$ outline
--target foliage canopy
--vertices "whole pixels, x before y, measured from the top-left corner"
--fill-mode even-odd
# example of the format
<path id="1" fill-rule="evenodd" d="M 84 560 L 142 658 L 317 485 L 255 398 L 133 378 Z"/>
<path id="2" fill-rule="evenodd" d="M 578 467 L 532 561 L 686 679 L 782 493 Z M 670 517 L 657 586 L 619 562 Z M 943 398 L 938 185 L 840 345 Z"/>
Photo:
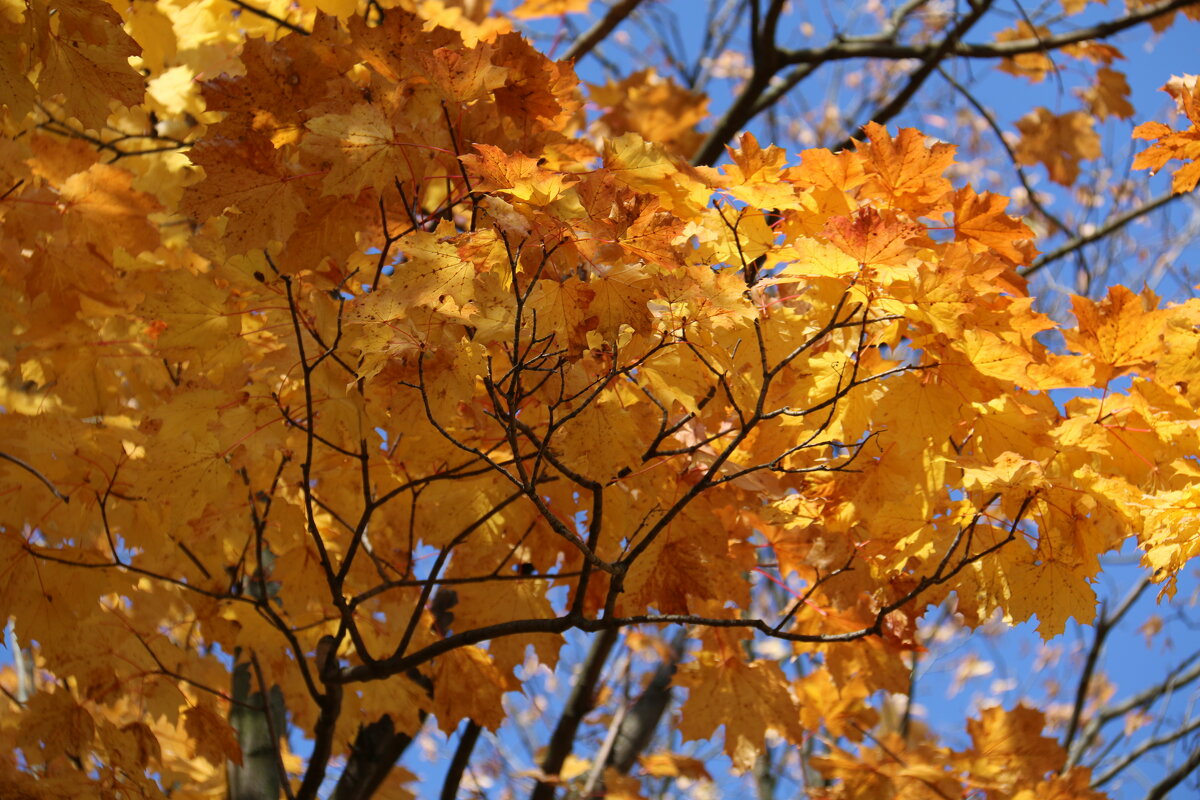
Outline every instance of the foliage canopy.
<path id="1" fill-rule="evenodd" d="M 707 99 L 647 72 L 584 94 L 571 61 L 552 61 L 481 4 L 442 2 L 172 3 L 34 0 L 1 8 L 0 361 L 0 611 L 42 675 L 39 691 L 10 694 L 0 726 L 0 794 L 16 797 L 247 797 L 248 764 L 261 757 L 290 797 L 315 798 L 331 762 L 345 763 L 334 797 L 399 796 L 405 775 L 389 767 L 429 716 L 443 731 L 499 729 L 533 664 L 555 669 L 567 631 L 589 632 L 603 649 L 623 630 L 635 648 L 687 649 L 654 634 L 674 624 L 695 643 L 672 680 L 687 691 L 677 729 L 686 741 L 716 736 L 737 770 L 752 769 L 770 735 L 800 748 L 820 733 L 829 744 L 811 759 L 830 797 L 1093 798 L 1088 771 L 1044 733 L 1040 710 L 991 708 L 966 726 L 972 743 L 962 751 L 884 725 L 869 696 L 907 691 L 919 623 L 930 607 L 952 601 L 966 625 L 1035 619 L 1044 638 L 1096 616 L 1100 557 L 1132 541 L 1165 597 L 1198 548 L 1200 301 L 1163 304 L 1152 292 L 1112 287 L 1102 299 L 1074 298 L 1070 325 L 1035 310 L 1025 279 L 1038 254 L 1033 232 L 998 196 L 954 179 L 956 146 L 873 122 L 844 150 L 806 149 L 796 160 L 744 133 L 720 166 L 703 133 Z M 1180 167 L 1173 189 L 1189 192 L 1199 179 L 1200 101 L 1188 83 L 1175 85 L 1185 127 L 1145 121 L 1136 168 Z M 1087 156 L 1091 119 L 1034 118 L 1015 155 L 1069 185 Z M 696 777 L 704 768 L 677 754 L 640 754 L 645 775 Z M 544 764 L 534 796 L 565 780 L 573 728 Z M 796 678 L 752 644 L 775 638 L 813 667 Z M 1118 74 L 1102 67 L 1095 102 L 1124 117 Z M 588 3 L 527 0 L 516 18 L 581 11 Z M 628 763 L 599 776 L 613 796 L 638 796 Z M 300 757 L 277 744 L 288 729 L 308 737 Z M 1014 53 L 1009 69 L 1047 69 Z"/>

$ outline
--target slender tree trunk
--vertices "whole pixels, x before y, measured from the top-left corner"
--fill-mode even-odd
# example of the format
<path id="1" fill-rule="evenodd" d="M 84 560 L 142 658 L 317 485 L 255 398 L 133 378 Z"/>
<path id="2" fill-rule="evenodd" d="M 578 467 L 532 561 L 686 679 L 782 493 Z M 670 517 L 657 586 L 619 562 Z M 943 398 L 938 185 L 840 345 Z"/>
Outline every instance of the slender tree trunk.
<path id="1" fill-rule="evenodd" d="M 282 694 L 277 686 L 271 687 L 267 701 L 260 691 L 252 691 L 254 681 L 250 661 L 243 660 L 235 665 L 232 690 L 234 703 L 230 713 L 230 722 L 236 733 L 243 757 L 241 766 L 230 762 L 227 766 L 227 800 L 278 800 L 282 789 L 278 760 L 279 737 L 285 729 L 286 715 Z"/>

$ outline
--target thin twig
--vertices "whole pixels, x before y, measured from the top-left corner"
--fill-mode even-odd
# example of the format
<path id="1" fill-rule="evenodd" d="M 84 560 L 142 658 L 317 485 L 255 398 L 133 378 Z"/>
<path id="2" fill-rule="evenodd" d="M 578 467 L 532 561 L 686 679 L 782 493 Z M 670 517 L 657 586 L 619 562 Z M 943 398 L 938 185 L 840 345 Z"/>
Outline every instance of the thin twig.
<path id="1" fill-rule="evenodd" d="M 70 499 L 67 495 L 63 494 L 51 481 L 40 472 L 26 462 L 19 458 L 2 451 L 0 451 L 0 458 L 15 464 L 28 472 L 35 477 L 47 487 L 55 497 L 65 503 L 69 503 Z"/>
<path id="2" fill-rule="evenodd" d="M 1081 748 L 1075 747 L 1075 738 L 1082 718 L 1083 708 L 1089 691 L 1091 679 L 1108 635 L 1126 614 L 1149 585 L 1151 580 L 1147 577 L 1143 577 L 1126 596 L 1118 608 L 1110 615 L 1103 612 L 1095 625 L 1095 636 L 1077 685 L 1077 690 L 1072 713 L 1063 742 L 1063 746 L 1069 754 L 1063 768 L 1064 773 L 1077 763 L 1081 754 Z"/>
<path id="3" fill-rule="evenodd" d="M 229 0 L 230 3 L 245 11 L 264 19 L 274 22 L 280 26 L 295 33 L 306 36 L 310 35 L 310 32 L 300 26 L 285 19 L 276 16 L 265 10 L 258 8 L 243 0 Z"/>
<path id="4" fill-rule="evenodd" d="M 939 66 L 938 72 L 975 110 L 988 125 L 1005 151 L 1032 206 L 1059 230 L 1073 237 L 1077 236 L 1062 220 L 1048 210 L 1041 202 L 1037 193 L 1030 184 L 1024 169 L 1019 163 L 1016 154 L 1005 138 L 1002 130 L 994 115 L 969 90 L 950 75 L 943 67 Z"/>

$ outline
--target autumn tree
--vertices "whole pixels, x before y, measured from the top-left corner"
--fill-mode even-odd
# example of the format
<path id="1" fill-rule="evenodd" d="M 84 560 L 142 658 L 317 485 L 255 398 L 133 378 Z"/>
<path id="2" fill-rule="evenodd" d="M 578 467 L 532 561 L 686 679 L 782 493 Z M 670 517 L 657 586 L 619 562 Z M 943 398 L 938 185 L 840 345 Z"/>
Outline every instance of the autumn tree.
<path id="1" fill-rule="evenodd" d="M 788 39 L 799 12 L 781 0 L 712 3 L 686 58 L 662 3 L 532 0 L 494 11 L 487 2 L 30 0 L 1 10 L 0 273 L 0 431 L 0 617 L 10 620 L 0 790 L 5 797 L 407 797 L 415 738 L 433 728 L 450 738 L 438 765 L 441 797 L 452 798 L 491 769 L 508 797 L 676 795 L 747 773 L 764 799 L 794 774 L 810 797 L 1102 798 L 1127 770 L 1200 729 L 1168 715 L 1150 737 L 1123 746 L 1106 725 L 1137 723 L 1200 676 L 1187 661 L 1132 698 L 1101 692 L 1105 640 L 1150 593 L 1189 622 L 1177 587 L 1196 550 L 1199 301 L 1104 283 L 1114 269 L 1086 255 L 1197 185 L 1200 115 L 1194 77 L 1166 83 L 1178 115 L 1137 116 L 1109 36 L 1164 29 L 1197 9 L 1177 0 L 1093 11 L 1071 1 L 1010 20 L 989 0 L 954 8 L 917 2 L 869 9 L 814 47 Z M 1048 640 L 1074 622 L 1094 624 L 1069 711 L 1059 719 L 1030 704 L 990 707 L 961 722 L 957 746 L 912 714 L 919 660 L 937 651 L 936 633 L 1034 621 Z M 1033 108 L 1010 137 L 958 65 L 980 62 L 1022 81 L 1061 80 L 1063 58 L 1084 81 L 1074 109 Z M 897 122 L 943 103 L 948 92 L 971 118 L 966 153 L 999 151 L 1025 204 L 1016 209 L 946 141 Z M 760 143 L 812 83 L 854 60 L 862 96 L 782 134 L 808 145 L 798 154 Z M 1169 193 L 1149 199 L 1092 164 L 1106 156 L 1096 119 L 1133 119 L 1141 149 L 1128 166 L 1171 174 Z M 1052 207 L 1041 174 L 1061 187 L 1127 204 L 1099 225 Z M 1073 261 L 1079 294 L 1064 314 L 1036 304 L 1028 283 Z M 1140 576 L 1132 593 L 1099 598 L 1107 554 L 1137 552 Z M 1145 796 L 1162 798 L 1200 765 L 1194 745 L 1155 776 Z M 506 743 L 525 737 L 531 763 L 505 755 Z M 726 760 L 702 759 L 688 742 L 709 742 Z M 644 59 L 614 64 L 624 46 Z"/>

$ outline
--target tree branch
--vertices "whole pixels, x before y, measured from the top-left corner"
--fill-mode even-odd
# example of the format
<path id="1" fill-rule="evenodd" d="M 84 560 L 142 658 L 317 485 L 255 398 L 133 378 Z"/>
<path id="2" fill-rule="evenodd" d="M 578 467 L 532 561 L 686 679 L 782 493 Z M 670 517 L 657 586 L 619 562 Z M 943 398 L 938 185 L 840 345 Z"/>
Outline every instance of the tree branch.
<path id="1" fill-rule="evenodd" d="M 1144 800 L 1163 800 L 1171 790 L 1187 778 L 1191 773 L 1200 768 L 1200 746 L 1196 746 L 1186 761 L 1156 784 L 1145 795 Z"/>
<path id="2" fill-rule="evenodd" d="M 605 15 L 590 28 L 575 40 L 563 56 L 563 60 L 578 60 L 588 53 L 607 37 L 619 24 L 635 10 L 642 0 L 620 0 L 610 7 Z"/>
<path id="3" fill-rule="evenodd" d="M 413 740 L 407 733 L 396 731 L 390 716 L 385 714 L 381 719 L 359 728 L 354 741 L 345 767 L 331 795 L 329 800 L 370 800 L 386 777 Z M 423 723 L 427 713 L 422 710 L 419 715 Z"/>
<path id="4" fill-rule="evenodd" d="M 285 19 L 278 17 L 243 0 L 227 0 L 232 4 L 242 10 L 259 17 L 273 22 L 286 29 L 295 33 L 306 36 L 310 35 L 310 32 L 300 26 Z"/>
<path id="5" fill-rule="evenodd" d="M 54 496 L 65 503 L 69 503 L 70 499 L 67 495 L 63 494 L 52 482 L 36 469 L 21 459 L 17 457 L 4 452 L 0 450 L 0 458 L 8 461 L 27 471 L 45 485 L 51 492 Z"/>
<path id="6" fill-rule="evenodd" d="M 1112 217 L 1103 225 L 1088 234 L 1075 237 L 1054 250 L 1039 257 L 1029 266 L 1019 270 L 1019 274 L 1026 277 L 1035 273 L 1052 263 L 1063 258 L 1088 245 L 1105 238 L 1129 223 L 1164 206 L 1178 197 L 1184 196 L 1168 192 L 1138 207 Z"/>
<path id="7" fill-rule="evenodd" d="M 481 726 L 473 720 L 468 719 L 447 771 L 443 784 L 440 796 L 441 800 L 456 800 L 460 783 L 480 734 Z"/>
<path id="8" fill-rule="evenodd" d="M 889 101 L 879 108 L 864 122 L 869 121 L 884 125 L 905 109 L 909 102 L 924 83 L 954 50 L 955 46 L 960 40 L 989 10 L 994 0 L 973 0 L 970 4 L 971 11 L 956 23 L 939 44 L 933 46 L 923 58 L 920 66 L 909 74 L 904 86 Z M 833 150 L 844 150 L 852 146 L 855 141 L 852 134 Z"/>
<path id="9" fill-rule="evenodd" d="M 939 65 L 938 72 L 967 102 L 985 121 L 1008 156 L 1020 183 L 1025 190 L 1030 203 L 1041 215 L 1058 229 L 1072 237 L 1077 236 L 1063 221 L 1049 211 L 1041 202 L 1036 192 L 1030 184 L 1024 169 L 1018 162 L 1016 154 L 1005 138 L 1002 130 L 994 115 L 964 86 Z"/>
<path id="10" fill-rule="evenodd" d="M 1092 645 L 1089 649 L 1084 667 L 1078 681 L 1075 700 L 1067 731 L 1064 736 L 1063 747 L 1069 754 L 1063 768 L 1064 773 L 1077 763 L 1082 751 L 1074 746 L 1091 680 L 1107 637 L 1112 630 L 1128 612 L 1150 583 L 1149 577 L 1143 577 L 1126 596 L 1119 607 L 1110 615 L 1102 613 L 1095 625 L 1095 635 Z"/>
<path id="11" fill-rule="evenodd" d="M 1200 729 L 1200 717 L 1169 734 L 1144 741 L 1117 761 L 1112 763 L 1104 772 L 1094 777 L 1089 787 L 1096 790 L 1113 779 L 1147 753 L 1154 749 L 1170 744 Z"/>
<path id="12" fill-rule="evenodd" d="M 671 682 L 678 664 L 686 649 L 687 629 L 682 627 L 672 639 L 669 646 L 669 654 L 663 657 L 648 685 L 618 726 L 616 738 L 608 754 L 607 763 L 623 774 L 628 774 L 638 757 L 650 743 L 653 734 L 670 703 L 672 696 Z"/>
<path id="13" fill-rule="evenodd" d="M 570 695 L 548 743 L 541 765 L 541 771 L 546 776 L 557 776 L 570 753 L 580 725 L 586 715 L 594 706 L 596 688 L 605 664 L 620 633 L 614 628 L 603 631 L 594 638 L 590 649 L 574 681 Z M 530 800 L 553 800 L 556 784 L 539 779 L 530 795 Z"/>
<path id="14" fill-rule="evenodd" d="M 950 55 L 966 58 L 1002 58 L 1031 53 L 1043 53 L 1086 41 L 1106 38 L 1120 32 L 1193 4 L 1197 0 L 1167 0 L 1116 19 L 1054 35 L 991 43 L 973 43 L 955 42 L 950 49 Z M 781 50 L 779 56 L 784 65 L 819 64 L 842 60 L 864 58 L 876 58 L 893 60 L 910 59 L 927 59 L 943 43 L 934 43 L 917 45 L 898 43 L 875 36 L 852 39 L 843 39 L 820 48 Z"/>

